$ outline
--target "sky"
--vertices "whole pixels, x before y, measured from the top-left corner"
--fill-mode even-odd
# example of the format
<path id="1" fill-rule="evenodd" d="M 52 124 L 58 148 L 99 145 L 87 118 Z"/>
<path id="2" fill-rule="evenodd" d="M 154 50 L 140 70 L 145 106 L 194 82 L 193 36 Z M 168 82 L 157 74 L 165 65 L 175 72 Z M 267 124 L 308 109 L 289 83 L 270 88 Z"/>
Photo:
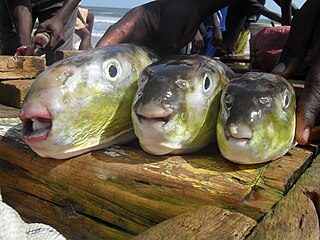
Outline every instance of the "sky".
<path id="1" fill-rule="evenodd" d="M 126 8 L 130 8 L 149 2 L 151 2 L 147 0 L 82 0 L 81 3 L 85 6 L 92 6 L 107 7 Z M 266 0 L 266 7 L 271 10 L 280 13 L 280 8 L 271 0 Z M 294 3 L 299 7 L 306 1 L 304 0 L 293 0 L 293 4 Z"/>

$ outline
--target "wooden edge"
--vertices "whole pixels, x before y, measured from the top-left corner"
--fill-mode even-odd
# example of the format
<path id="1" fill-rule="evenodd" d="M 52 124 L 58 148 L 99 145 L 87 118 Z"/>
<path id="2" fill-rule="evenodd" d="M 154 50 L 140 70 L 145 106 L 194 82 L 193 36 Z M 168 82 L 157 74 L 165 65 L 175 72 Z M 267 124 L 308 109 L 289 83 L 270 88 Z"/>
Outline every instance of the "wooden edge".
<path id="1" fill-rule="evenodd" d="M 174 239 L 240 239 L 247 235 L 257 224 L 255 220 L 242 214 L 233 212 L 212 206 L 205 206 L 193 211 L 191 211 L 170 219 L 150 228 L 146 231 L 133 238 L 135 240 L 151 240 Z"/>

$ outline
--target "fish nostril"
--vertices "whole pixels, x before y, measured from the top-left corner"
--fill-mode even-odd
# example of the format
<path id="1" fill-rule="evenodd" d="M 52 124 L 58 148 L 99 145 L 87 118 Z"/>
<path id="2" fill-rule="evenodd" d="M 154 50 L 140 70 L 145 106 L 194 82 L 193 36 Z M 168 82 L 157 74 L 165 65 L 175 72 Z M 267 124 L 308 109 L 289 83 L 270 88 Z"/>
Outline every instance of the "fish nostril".
<path id="1" fill-rule="evenodd" d="M 229 130 L 232 136 L 233 135 L 237 135 L 238 131 L 237 132 L 238 127 L 234 124 L 232 123 L 231 125 L 230 123 Z"/>

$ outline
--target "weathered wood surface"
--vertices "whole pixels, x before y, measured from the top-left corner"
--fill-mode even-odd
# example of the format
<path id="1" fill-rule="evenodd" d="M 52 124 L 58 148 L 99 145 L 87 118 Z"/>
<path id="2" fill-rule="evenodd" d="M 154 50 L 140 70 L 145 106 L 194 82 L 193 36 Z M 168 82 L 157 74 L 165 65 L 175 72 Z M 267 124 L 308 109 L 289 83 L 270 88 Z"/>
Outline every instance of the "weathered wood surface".
<path id="1" fill-rule="evenodd" d="M 204 206 L 197 210 L 182 214 L 150 228 L 133 239 L 135 240 L 181 240 L 192 239 L 203 240 L 201 239 L 219 240 L 244 239 L 257 224 L 255 220 L 242 214 L 237 213 L 211 206 Z"/>
<path id="2" fill-rule="evenodd" d="M 17 118 L 19 116 L 19 112 L 20 110 L 16 108 L 11 107 L 0 104 L 0 118 Z"/>
<path id="3" fill-rule="evenodd" d="M 45 58 L 43 57 L 29 56 L 0 56 L 0 81 L 6 80 L 21 79 L 30 79 L 34 78 L 45 69 Z"/>
<path id="4" fill-rule="evenodd" d="M 267 214 L 248 239 L 253 240 L 263 239 L 284 240 L 300 239 L 309 240 L 319 240 L 320 238 L 320 190 L 320 156 L 318 155 L 311 165 L 301 177 L 291 190 L 281 200 L 272 211 Z"/>
<path id="5" fill-rule="evenodd" d="M 110 236 L 110 239 L 125 239 L 138 234 L 159 223 L 183 213 L 196 210 L 200 207 L 208 205 L 245 215 L 257 221 L 270 211 L 273 207 L 293 185 L 302 174 L 312 160 L 314 149 L 295 147 L 287 155 L 276 161 L 264 164 L 247 166 L 234 164 L 223 159 L 212 146 L 195 154 L 183 156 L 169 156 L 155 157 L 144 152 L 134 143 L 128 146 L 114 147 L 65 160 L 57 160 L 39 157 L 19 139 L 21 126 L 16 124 L 10 125 L 14 120 L 8 119 L 0 119 L 0 153 L 0 172 L 1 180 L 0 184 L 4 200 L 21 214 L 26 219 L 50 224 L 71 239 L 106 239 L 105 236 Z M 76 231 L 80 227 L 84 231 Z M 36 208 L 31 208 L 35 204 Z"/>
<path id="6" fill-rule="evenodd" d="M 30 87 L 34 80 L 9 80 L 7 81 L 1 81 L 0 84 L 0 104 L 16 108 L 21 108 L 24 99 Z"/>

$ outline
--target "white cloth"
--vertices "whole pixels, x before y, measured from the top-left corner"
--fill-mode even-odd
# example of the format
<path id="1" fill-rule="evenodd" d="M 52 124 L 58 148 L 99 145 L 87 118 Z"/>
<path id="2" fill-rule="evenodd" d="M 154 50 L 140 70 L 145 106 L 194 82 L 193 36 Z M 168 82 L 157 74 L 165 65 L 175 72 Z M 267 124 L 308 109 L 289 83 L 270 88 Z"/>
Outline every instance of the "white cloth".
<path id="1" fill-rule="evenodd" d="M 42 239 L 50 240 L 66 240 L 66 238 L 62 236 L 59 232 L 50 226 L 44 224 L 38 223 L 33 223 L 29 224 L 24 222 L 16 211 L 8 205 L 2 201 L 1 192 L 0 195 L 0 240 L 44 240 Z"/>

